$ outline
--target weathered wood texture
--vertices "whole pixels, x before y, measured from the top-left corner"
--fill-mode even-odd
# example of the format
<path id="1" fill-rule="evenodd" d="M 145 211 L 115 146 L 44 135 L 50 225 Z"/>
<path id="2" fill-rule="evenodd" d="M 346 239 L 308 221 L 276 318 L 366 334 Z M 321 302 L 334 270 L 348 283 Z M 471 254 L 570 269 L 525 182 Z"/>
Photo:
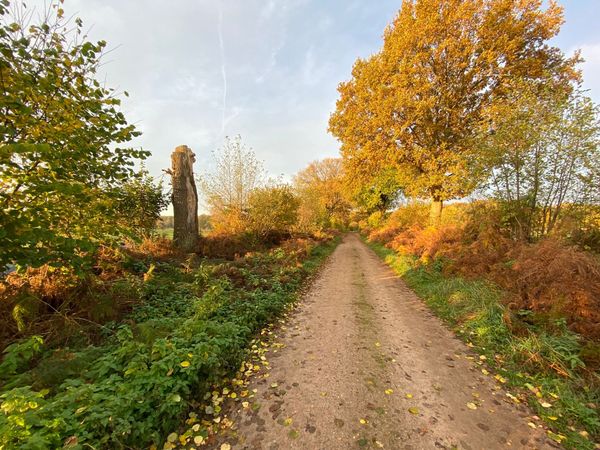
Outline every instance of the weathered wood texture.
<path id="1" fill-rule="evenodd" d="M 198 197 L 193 172 L 193 165 L 195 161 L 195 155 L 189 147 L 183 145 L 177 147 L 171 156 L 172 164 L 171 172 L 172 182 L 172 200 L 174 212 L 174 223 L 173 240 L 176 247 L 181 250 L 187 252 L 193 252 L 197 250 L 199 242 L 198 223 Z"/>

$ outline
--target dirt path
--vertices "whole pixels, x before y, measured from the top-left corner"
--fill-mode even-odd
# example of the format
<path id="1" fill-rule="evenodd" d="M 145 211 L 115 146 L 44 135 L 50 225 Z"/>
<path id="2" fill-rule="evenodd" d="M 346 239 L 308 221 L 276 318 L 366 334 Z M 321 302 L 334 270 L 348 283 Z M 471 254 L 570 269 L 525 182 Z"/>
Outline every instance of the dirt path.
<path id="1" fill-rule="evenodd" d="M 257 378 L 249 388 L 257 388 L 256 408 L 241 408 L 232 414 L 236 427 L 226 439 L 233 449 L 336 449 L 369 448 L 402 449 L 445 449 L 556 448 L 556 444 L 546 439 L 544 430 L 530 428 L 527 423 L 531 414 L 523 405 L 513 405 L 492 377 L 484 376 L 474 360 L 476 356 L 432 315 L 426 307 L 356 235 L 350 234 L 336 250 L 279 337 L 284 347 L 268 353 L 271 369 L 268 378 Z"/>

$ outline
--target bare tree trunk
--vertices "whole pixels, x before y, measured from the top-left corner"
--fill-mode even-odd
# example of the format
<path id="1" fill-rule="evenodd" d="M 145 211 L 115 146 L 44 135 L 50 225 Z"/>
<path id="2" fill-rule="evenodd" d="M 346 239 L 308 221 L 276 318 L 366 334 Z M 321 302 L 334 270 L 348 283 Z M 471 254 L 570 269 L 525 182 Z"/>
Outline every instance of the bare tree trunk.
<path id="1" fill-rule="evenodd" d="M 177 147 L 171 156 L 172 162 L 171 174 L 172 180 L 172 200 L 174 211 L 174 225 L 173 240 L 176 247 L 185 252 L 193 252 L 197 250 L 199 242 L 198 225 L 198 196 L 193 174 L 193 164 L 195 161 L 195 155 L 189 147 L 183 145 Z"/>
<path id="2" fill-rule="evenodd" d="M 429 221 L 430 219 L 430 225 L 437 228 L 441 224 L 441 219 L 443 206 L 443 202 L 441 199 L 433 198 L 431 199 L 430 214 Z"/>

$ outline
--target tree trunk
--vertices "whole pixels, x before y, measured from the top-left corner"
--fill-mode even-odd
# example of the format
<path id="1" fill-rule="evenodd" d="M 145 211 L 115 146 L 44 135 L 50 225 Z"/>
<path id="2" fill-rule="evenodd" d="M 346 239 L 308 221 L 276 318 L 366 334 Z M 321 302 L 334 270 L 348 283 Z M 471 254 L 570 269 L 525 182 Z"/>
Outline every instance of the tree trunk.
<path id="1" fill-rule="evenodd" d="M 442 213 L 443 205 L 443 201 L 439 199 L 432 198 L 431 200 L 430 215 L 429 220 L 431 226 L 436 227 L 440 226 Z"/>
<path id="2" fill-rule="evenodd" d="M 171 174 L 172 178 L 172 200 L 174 212 L 174 222 L 173 241 L 176 248 L 188 253 L 196 251 L 199 243 L 198 224 L 198 196 L 193 174 L 193 164 L 195 161 L 195 155 L 189 147 L 183 145 L 177 147 L 171 156 L 172 162 Z"/>

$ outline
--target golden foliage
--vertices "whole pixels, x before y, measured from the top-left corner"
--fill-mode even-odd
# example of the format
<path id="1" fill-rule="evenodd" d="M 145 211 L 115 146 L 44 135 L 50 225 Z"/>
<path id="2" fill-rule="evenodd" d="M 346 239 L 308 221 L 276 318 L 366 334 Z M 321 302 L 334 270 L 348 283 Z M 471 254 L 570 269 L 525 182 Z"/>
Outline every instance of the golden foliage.
<path id="1" fill-rule="evenodd" d="M 474 141 L 485 117 L 485 110 L 503 95 L 511 78 L 526 75 L 530 79 L 546 79 L 550 76 L 557 84 L 579 76 L 573 67 L 579 58 L 566 59 L 560 50 L 545 42 L 558 33 L 562 20 L 562 9 L 553 1 L 544 11 L 540 0 L 405 0 L 395 20 L 385 31 L 383 49 L 369 58 L 357 60 L 352 71 L 352 79 L 339 85 L 340 98 L 329 122 L 329 129 L 341 142 L 345 168 L 357 183 L 388 166 L 398 168 L 407 195 L 441 201 L 464 196 L 470 193 L 481 179 L 485 163 L 478 153 Z"/>

